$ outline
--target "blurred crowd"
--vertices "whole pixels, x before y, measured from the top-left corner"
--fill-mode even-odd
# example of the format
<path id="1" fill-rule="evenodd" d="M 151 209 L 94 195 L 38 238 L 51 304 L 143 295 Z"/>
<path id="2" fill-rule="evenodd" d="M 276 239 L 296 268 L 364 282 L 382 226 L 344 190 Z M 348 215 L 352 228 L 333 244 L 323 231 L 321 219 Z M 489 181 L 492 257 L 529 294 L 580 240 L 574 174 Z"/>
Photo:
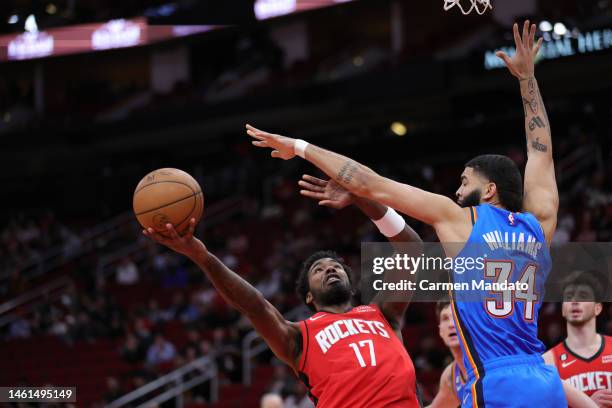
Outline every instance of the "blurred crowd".
<path id="1" fill-rule="evenodd" d="M 5 285 L 0 285 L 0 297 L 13 296 L 22 292 L 28 288 L 28 281 L 21 275 L 23 270 L 34 266 L 46 256 L 54 252 L 63 252 L 67 254 L 77 249 L 80 241 L 78 235 L 70 228 L 58 221 L 56 217 L 52 211 L 46 211 L 26 213 L 22 211 L 14 214 L 9 214 L 7 223 L 0 228 L 0 280 L 9 283 Z"/>

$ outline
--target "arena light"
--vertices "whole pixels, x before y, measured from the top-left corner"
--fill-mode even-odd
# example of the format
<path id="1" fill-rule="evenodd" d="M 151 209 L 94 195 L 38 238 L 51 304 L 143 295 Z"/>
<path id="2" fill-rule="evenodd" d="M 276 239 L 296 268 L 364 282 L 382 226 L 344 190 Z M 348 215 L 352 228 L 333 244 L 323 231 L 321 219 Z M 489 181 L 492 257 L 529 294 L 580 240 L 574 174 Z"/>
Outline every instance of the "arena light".
<path id="1" fill-rule="evenodd" d="M 19 16 L 15 14 L 14 14 L 10 16 L 7 21 L 8 24 L 15 24 L 19 22 Z"/>
<path id="2" fill-rule="evenodd" d="M 142 29 L 140 25 L 129 20 L 119 19 L 110 21 L 94 31 L 91 39 L 92 49 L 101 50 L 115 48 L 128 47 L 136 45 L 140 43 Z"/>
<path id="3" fill-rule="evenodd" d="M 405 124 L 401 122 L 397 121 L 391 124 L 390 128 L 393 133 L 398 136 L 403 136 L 407 134 L 407 128 Z"/>
<path id="4" fill-rule="evenodd" d="M 545 20 L 544 20 L 540 22 L 539 27 L 540 31 L 545 32 L 549 32 L 553 30 L 553 26 L 549 21 Z"/>
<path id="5" fill-rule="evenodd" d="M 280 16 L 293 13 L 297 10 L 297 0 L 257 0 L 254 5 L 254 9 L 256 17 L 259 20 Z"/>
<path id="6" fill-rule="evenodd" d="M 559 22 L 554 24 L 554 33 L 560 36 L 564 36 L 567 32 L 567 28 L 566 27 L 563 23 Z"/>
<path id="7" fill-rule="evenodd" d="M 53 15 L 57 13 L 57 6 L 53 3 L 49 3 L 46 7 L 46 11 L 49 15 Z"/>

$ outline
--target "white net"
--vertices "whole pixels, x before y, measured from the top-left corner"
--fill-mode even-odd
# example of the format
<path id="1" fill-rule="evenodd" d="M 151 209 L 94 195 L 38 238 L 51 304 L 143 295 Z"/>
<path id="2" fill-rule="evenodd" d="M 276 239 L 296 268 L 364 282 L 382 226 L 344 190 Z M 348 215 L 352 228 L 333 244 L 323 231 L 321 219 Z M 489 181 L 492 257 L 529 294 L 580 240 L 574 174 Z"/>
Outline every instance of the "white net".
<path id="1" fill-rule="evenodd" d="M 444 0 L 444 10 L 447 11 L 451 9 L 452 7 L 457 6 L 465 16 L 474 10 L 481 15 L 485 13 L 488 9 L 492 9 L 491 0 L 469 0 L 471 6 L 467 9 L 462 5 L 461 0 Z"/>

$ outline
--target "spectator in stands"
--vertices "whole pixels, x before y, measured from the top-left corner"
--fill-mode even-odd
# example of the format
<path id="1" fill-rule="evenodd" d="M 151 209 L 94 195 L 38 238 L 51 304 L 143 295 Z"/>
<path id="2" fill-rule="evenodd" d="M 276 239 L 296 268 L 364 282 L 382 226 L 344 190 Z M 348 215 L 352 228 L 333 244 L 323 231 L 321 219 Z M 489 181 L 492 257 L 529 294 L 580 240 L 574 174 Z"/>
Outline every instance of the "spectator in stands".
<path id="1" fill-rule="evenodd" d="M 131 363 L 136 363 L 141 362 L 144 358 L 144 354 L 142 346 L 140 345 L 137 337 L 132 334 L 128 334 L 123 345 L 120 352 L 122 357 L 126 362 Z"/>
<path id="2" fill-rule="evenodd" d="M 261 399 L 260 407 L 263 408 L 284 408 L 283 401 L 280 395 L 276 394 L 268 393 L 269 394 L 264 394 Z"/>
<path id="3" fill-rule="evenodd" d="M 26 338 L 30 337 L 31 333 L 31 329 L 30 322 L 26 319 L 21 316 L 14 321 L 10 324 L 9 331 L 9 338 Z"/>
<path id="4" fill-rule="evenodd" d="M 146 361 L 148 365 L 156 365 L 172 361 L 176 355 L 176 351 L 175 347 L 172 343 L 165 339 L 162 334 L 155 335 L 153 344 L 148 348 L 147 354 Z"/>
<path id="5" fill-rule="evenodd" d="M 74 340 L 83 340 L 88 342 L 92 342 L 97 334 L 90 318 L 86 312 L 82 311 L 77 314 L 76 322 L 72 327 L 70 333 L 70 337 Z"/>
<path id="6" fill-rule="evenodd" d="M 107 390 L 104 396 L 104 402 L 108 404 L 109 403 L 121 397 L 125 393 L 121 388 L 117 378 L 113 377 L 107 377 Z"/>
<path id="7" fill-rule="evenodd" d="M 180 320 L 182 315 L 187 309 L 189 305 L 184 296 L 182 292 L 175 292 L 172 298 L 171 305 L 163 312 L 168 320 Z"/>
<path id="8" fill-rule="evenodd" d="M 201 340 L 199 332 L 196 330 L 192 329 L 187 331 L 187 341 L 183 348 L 184 353 L 189 348 L 193 348 L 198 351 Z"/>
<path id="9" fill-rule="evenodd" d="M 151 344 L 153 340 L 151 330 L 151 325 L 149 321 L 142 317 L 138 317 L 135 321 L 134 326 L 134 333 L 138 339 L 139 343 L 143 345 L 143 347 L 148 348 L 150 344 Z"/>
<path id="10" fill-rule="evenodd" d="M 116 282 L 121 285 L 132 285 L 138 283 L 139 279 L 139 273 L 138 269 L 136 265 L 128 256 L 122 258 L 116 270 Z"/>

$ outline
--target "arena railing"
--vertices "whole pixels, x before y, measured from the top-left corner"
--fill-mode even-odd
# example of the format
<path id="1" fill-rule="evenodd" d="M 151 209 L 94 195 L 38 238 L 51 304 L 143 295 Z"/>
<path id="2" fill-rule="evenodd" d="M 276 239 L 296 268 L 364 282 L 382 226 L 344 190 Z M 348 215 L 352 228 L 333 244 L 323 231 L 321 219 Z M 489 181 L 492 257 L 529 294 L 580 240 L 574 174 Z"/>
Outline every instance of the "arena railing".
<path id="1" fill-rule="evenodd" d="M 74 282 L 67 274 L 59 278 L 35 288 L 17 297 L 0 304 L 0 328 L 5 326 L 20 318 L 33 312 L 40 304 L 58 299 L 69 289 L 73 286 Z M 97 265 L 98 277 L 104 277 L 115 272 L 115 268 L 110 268 L 120 259 L 128 254 L 132 254 L 135 260 L 142 260 L 146 255 L 149 241 L 142 240 L 128 246 L 120 248 L 101 257 Z M 234 197 L 219 202 L 209 207 L 206 211 L 206 220 L 199 225 L 202 230 L 213 226 L 244 210 L 244 200 L 240 197 Z M 111 223 L 117 228 L 135 222 L 132 213 L 127 213 L 113 219 Z M 120 219 L 124 220 L 123 224 L 117 223 Z M 98 232 L 104 228 L 96 228 Z"/>
<path id="2" fill-rule="evenodd" d="M 59 267 L 80 255 L 95 248 L 95 243 L 98 239 L 105 238 L 112 238 L 117 230 L 129 223 L 134 222 L 134 217 L 131 212 L 127 212 L 113 218 L 86 231 L 82 234 L 75 237 L 76 241 L 71 245 L 65 242 L 47 251 L 26 263 L 19 270 L 21 276 L 27 280 L 31 280 Z M 5 273 L 0 274 L 0 282 L 10 278 L 10 270 Z"/>
<path id="3" fill-rule="evenodd" d="M 142 408 L 154 406 L 160 404 L 173 398 L 176 398 L 176 402 L 175 407 L 179 408 L 183 407 L 183 393 L 207 381 L 210 381 L 210 402 L 216 402 L 218 399 L 218 369 L 213 357 L 203 356 L 167 374 L 132 391 L 108 404 L 105 408 L 117 408 L 127 406 L 134 406 L 134 401 L 152 393 L 158 392 L 158 394 L 137 405 L 136 408 Z M 187 375 L 196 375 L 191 378 L 185 379 Z M 164 389 L 170 384 L 170 388 Z"/>
<path id="4" fill-rule="evenodd" d="M 65 292 L 73 286 L 73 281 L 67 276 L 63 276 L 28 292 L 18 297 L 0 305 L 0 329 L 21 317 L 28 315 L 37 309 L 41 304 L 59 299 Z M 8 312 L 13 311 L 13 313 Z"/>
<path id="5" fill-rule="evenodd" d="M 149 240 L 143 238 L 131 245 L 125 247 L 119 248 L 113 252 L 106 253 L 99 259 L 96 269 L 98 278 L 106 278 L 110 275 L 116 272 L 116 269 L 111 267 L 120 260 L 127 256 L 136 263 L 144 259 L 149 255 L 147 250 L 152 245 L 156 245 Z M 197 233 L 199 234 L 204 230 L 219 224 L 231 217 L 244 211 L 244 200 L 240 197 L 234 197 L 219 202 L 207 209 L 205 215 L 206 219 L 200 223 Z"/>
<path id="6" fill-rule="evenodd" d="M 247 386 L 251 385 L 252 377 L 252 360 L 257 356 L 269 349 L 268 345 L 263 340 L 255 330 L 253 330 L 245 335 L 242 341 L 242 371 L 243 385 Z M 305 305 L 301 305 L 290 310 L 284 315 L 287 320 L 294 321 L 299 321 L 305 319 L 311 314 Z"/>

